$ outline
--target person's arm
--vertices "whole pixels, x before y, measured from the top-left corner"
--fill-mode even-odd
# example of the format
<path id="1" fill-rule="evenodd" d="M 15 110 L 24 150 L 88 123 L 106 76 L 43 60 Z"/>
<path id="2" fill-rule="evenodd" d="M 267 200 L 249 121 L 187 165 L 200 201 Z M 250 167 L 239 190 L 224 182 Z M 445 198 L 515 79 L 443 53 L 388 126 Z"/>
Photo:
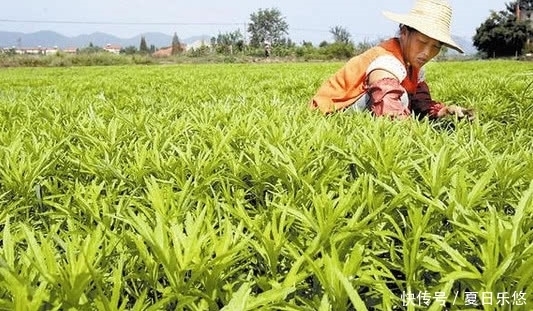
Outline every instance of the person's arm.
<path id="1" fill-rule="evenodd" d="M 445 106 L 445 105 L 436 101 L 432 100 L 429 88 L 425 81 L 419 81 L 417 86 L 416 93 L 410 97 L 410 105 L 413 112 L 418 116 L 422 118 L 427 116 L 428 118 L 433 119 L 440 118 L 439 113 Z"/>
<path id="2" fill-rule="evenodd" d="M 366 88 L 365 86 L 367 92 L 372 99 L 372 104 L 370 108 L 374 115 L 379 116 L 391 116 L 399 118 L 406 118 L 410 116 L 410 112 L 408 108 L 403 105 L 401 101 L 401 96 L 407 91 L 400 83 L 397 77 L 389 71 L 381 69 L 377 69 L 369 73 Z"/>
<path id="3" fill-rule="evenodd" d="M 446 106 L 445 104 L 432 100 L 429 88 L 426 82 L 422 80 L 418 82 L 416 93 L 410 97 L 410 105 L 413 112 L 421 118 L 426 117 L 430 119 L 436 119 L 448 116 L 456 116 L 459 118 L 466 118 L 469 120 L 474 120 L 474 114 L 473 110 L 464 108 L 456 105 L 452 105 Z"/>

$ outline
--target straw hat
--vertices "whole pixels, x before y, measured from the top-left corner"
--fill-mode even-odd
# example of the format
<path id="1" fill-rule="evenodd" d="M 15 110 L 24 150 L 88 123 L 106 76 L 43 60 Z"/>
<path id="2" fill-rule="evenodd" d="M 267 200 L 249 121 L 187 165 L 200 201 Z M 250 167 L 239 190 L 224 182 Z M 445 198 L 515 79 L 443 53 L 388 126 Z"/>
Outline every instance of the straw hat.
<path id="1" fill-rule="evenodd" d="M 390 12 L 382 12 L 388 19 L 413 28 L 429 37 L 439 41 L 448 46 L 462 53 L 464 53 L 463 49 L 451 38 L 450 28 L 452 12 L 451 6 L 446 1 L 440 0 L 417 0 L 414 5 L 414 6 L 408 14 L 398 14 Z"/>

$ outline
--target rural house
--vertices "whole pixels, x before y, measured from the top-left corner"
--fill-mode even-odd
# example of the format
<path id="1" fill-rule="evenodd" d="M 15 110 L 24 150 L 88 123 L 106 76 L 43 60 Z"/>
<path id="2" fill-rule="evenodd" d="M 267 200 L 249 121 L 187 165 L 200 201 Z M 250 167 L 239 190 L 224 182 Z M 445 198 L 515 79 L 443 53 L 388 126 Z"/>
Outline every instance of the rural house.
<path id="1" fill-rule="evenodd" d="M 107 45 L 103 48 L 104 50 L 114 54 L 119 54 L 122 47 L 118 45 L 109 44 L 105 44 Z"/>
<path id="2" fill-rule="evenodd" d="M 152 56 L 157 57 L 168 57 L 172 55 L 172 46 L 168 46 L 170 47 L 163 47 L 152 53 Z M 181 50 L 183 51 L 187 50 L 187 45 L 183 43 L 181 43 Z"/>

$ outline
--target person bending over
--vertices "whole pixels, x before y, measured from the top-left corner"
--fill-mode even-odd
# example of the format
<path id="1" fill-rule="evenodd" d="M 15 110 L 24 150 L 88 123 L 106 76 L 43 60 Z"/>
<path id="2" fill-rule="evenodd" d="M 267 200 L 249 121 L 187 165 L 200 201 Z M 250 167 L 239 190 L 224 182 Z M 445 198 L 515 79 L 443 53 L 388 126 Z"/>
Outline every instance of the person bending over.
<path id="1" fill-rule="evenodd" d="M 382 12 L 386 17 L 400 24 L 398 36 L 389 39 L 357 56 L 353 57 L 339 70 L 323 83 L 311 100 L 310 107 L 325 114 L 341 111 L 370 111 L 377 116 L 389 116 L 403 119 L 413 115 L 435 119 L 451 115 L 472 120 L 474 116 L 473 110 L 454 105 L 448 106 L 432 99 L 425 78 L 423 66 L 440 52 L 443 45 L 463 53 L 461 47 L 451 38 L 450 29 L 452 10 L 448 2 L 437 0 L 417 0 L 408 14 L 399 14 L 388 12 Z"/>

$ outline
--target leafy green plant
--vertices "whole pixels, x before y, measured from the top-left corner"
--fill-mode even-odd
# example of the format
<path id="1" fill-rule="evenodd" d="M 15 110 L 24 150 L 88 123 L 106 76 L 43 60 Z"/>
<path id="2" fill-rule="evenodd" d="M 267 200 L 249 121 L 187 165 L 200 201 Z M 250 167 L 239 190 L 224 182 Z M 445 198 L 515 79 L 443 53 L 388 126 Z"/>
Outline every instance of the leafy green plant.
<path id="1" fill-rule="evenodd" d="M 306 104 L 321 82 L 342 63 L 286 64 L 219 64 L 152 66 L 117 66 L 68 68 L 11 69 L 0 71 L 0 310 L 445 310 L 449 309 L 528 310 L 532 307 L 533 247 L 533 149 L 529 105 L 531 83 L 516 72 L 531 73 L 530 63 L 494 62 L 430 63 L 426 72 L 434 98 L 475 108 L 478 118 L 473 124 L 451 119 L 452 128 L 426 121 L 395 121 L 366 114 L 338 114 L 325 117 L 308 109 Z M 494 296 L 491 304 L 482 304 L 482 292 Z"/>

